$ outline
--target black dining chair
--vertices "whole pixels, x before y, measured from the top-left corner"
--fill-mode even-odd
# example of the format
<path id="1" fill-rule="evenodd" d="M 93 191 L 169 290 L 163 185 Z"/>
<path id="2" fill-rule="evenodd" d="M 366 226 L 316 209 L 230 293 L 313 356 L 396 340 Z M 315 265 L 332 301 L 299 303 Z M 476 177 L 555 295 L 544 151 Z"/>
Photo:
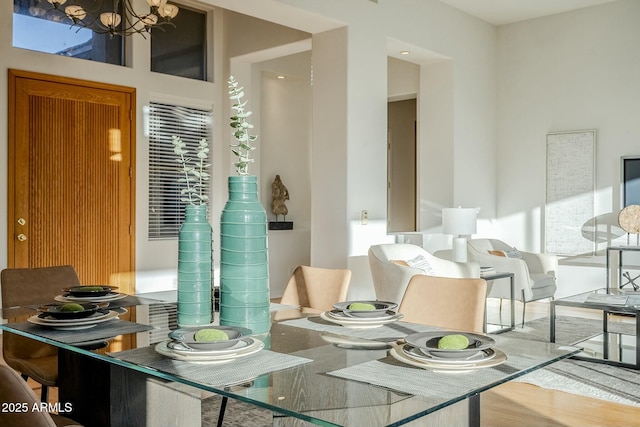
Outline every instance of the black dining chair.
<path id="1" fill-rule="evenodd" d="M 55 297 L 61 293 L 63 288 L 73 286 L 79 286 L 80 282 L 75 270 L 71 265 L 34 268 L 12 268 L 3 270 L 0 274 L 0 287 L 3 309 L 48 303 L 53 302 Z M 48 398 L 48 387 L 57 386 L 58 378 L 58 352 L 56 347 L 5 331 L 2 335 L 3 345 L 2 344 L 3 357 L 7 365 L 19 372 L 26 381 L 29 377 L 42 385 L 41 401 L 46 402 Z"/>

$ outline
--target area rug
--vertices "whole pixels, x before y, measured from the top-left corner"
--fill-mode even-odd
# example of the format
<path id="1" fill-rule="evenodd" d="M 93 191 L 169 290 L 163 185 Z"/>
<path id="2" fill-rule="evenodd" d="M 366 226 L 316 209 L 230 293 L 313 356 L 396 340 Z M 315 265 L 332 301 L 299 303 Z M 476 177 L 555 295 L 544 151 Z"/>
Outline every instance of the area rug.
<path id="1" fill-rule="evenodd" d="M 273 427 L 273 412 L 233 399 L 228 399 L 223 418 L 223 427 Z M 219 411 L 222 401 L 222 397 L 217 395 L 202 400 L 202 409 L 201 426 L 216 426 L 218 422 Z"/>
<path id="2" fill-rule="evenodd" d="M 624 404 L 640 407 L 640 371 L 586 361 L 566 360 L 561 361 L 522 377 L 516 381 L 524 382 L 547 388 Z M 556 342 L 562 344 L 570 344 L 601 332 L 602 328 L 602 320 L 575 317 L 558 316 L 556 322 Z M 513 331 L 507 332 L 504 336 L 549 342 L 549 317 L 525 323 L 524 328 L 518 327 Z M 609 327 L 610 332 L 621 332 L 634 335 L 634 324 L 610 322 Z"/>

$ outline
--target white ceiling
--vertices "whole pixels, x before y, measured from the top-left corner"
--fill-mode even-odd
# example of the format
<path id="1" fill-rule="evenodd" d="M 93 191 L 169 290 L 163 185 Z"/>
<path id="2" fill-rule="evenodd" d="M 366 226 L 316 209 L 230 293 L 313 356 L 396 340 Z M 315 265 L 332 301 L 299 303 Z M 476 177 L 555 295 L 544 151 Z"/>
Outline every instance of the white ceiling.
<path id="1" fill-rule="evenodd" d="M 617 0 L 439 0 L 442 2 L 494 25 L 501 25 L 525 20 L 564 12 L 611 2 Z"/>

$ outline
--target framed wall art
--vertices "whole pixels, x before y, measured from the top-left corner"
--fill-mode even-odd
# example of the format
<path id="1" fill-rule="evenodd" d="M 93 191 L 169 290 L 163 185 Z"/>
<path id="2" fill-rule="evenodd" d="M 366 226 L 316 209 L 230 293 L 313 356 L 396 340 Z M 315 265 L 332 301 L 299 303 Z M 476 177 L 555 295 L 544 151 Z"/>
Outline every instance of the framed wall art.
<path id="1" fill-rule="evenodd" d="M 595 254 L 596 242 L 582 234 L 583 226 L 594 218 L 595 202 L 595 152 L 596 130 L 581 130 L 577 131 L 556 132 L 547 134 L 545 228 L 545 248 L 546 252 L 562 255 L 574 255 Z"/>

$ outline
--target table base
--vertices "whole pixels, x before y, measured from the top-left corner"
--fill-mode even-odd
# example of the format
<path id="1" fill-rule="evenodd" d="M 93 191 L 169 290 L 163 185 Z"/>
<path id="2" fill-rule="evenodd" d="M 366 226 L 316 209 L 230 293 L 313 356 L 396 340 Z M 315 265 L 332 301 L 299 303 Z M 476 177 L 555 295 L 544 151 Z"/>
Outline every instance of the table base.
<path id="1" fill-rule="evenodd" d="M 640 365 L 636 361 L 636 336 L 625 334 L 608 332 L 595 335 L 586 339 L 573 343 L 572 346 L 582 347 L 583 351 L 573 357 L 574 359 L 606 364 L 634 369 L 640 369 Z"/>

